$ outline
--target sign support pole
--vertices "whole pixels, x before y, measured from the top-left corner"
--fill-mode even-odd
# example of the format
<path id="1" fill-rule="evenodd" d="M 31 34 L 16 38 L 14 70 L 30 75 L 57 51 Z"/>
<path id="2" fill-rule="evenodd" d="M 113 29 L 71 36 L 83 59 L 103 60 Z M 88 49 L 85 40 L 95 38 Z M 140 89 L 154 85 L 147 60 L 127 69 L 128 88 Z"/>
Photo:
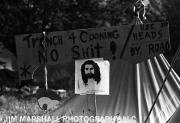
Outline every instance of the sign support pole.
<path id="1" fill-rule="evenodd" d="M 45 60 L 44 65 L 45 79 L 45 86 L 46 90 L 48 90 L 48 86 L 47 77 L 48 72 L 47 69 L 47 50 L 46 37 L 45 38 L 46 34 L 44 30 L 43 32 L 43 42 L 44 54 Z"/>
<path id="2" fill-rule="evenodd" d="M 96 95 L 94 91 L 94 99 L 95 111 L 95 117 L 97 114 L 97 108 Z"/>

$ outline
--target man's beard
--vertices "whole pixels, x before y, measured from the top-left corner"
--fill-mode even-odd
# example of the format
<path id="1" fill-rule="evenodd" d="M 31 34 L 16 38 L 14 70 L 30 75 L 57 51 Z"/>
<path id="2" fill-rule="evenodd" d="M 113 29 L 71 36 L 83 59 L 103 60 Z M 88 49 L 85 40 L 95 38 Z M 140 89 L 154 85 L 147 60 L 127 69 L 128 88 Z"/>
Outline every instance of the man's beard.
<path id="1" fill-rule="evenodd" d="M 87 73 L 89 74 L 86 74 L 87 79 L 91 79 L 95 77 L 95 75 L 91 73 Z"/>

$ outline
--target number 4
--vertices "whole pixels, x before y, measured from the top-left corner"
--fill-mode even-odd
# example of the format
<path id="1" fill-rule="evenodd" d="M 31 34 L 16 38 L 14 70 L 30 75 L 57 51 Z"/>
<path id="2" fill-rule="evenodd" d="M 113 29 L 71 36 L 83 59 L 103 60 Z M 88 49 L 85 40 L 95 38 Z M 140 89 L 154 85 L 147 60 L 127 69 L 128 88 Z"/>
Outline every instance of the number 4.
<path id="1" fill-rule="evenodd" d="M 74 32 L 72 32 L 69 37 L 69 40 L 70 38 L 73 42 L 73 44 L 75 44 L 75 40 L 76 38 L 74 34 Z"/>

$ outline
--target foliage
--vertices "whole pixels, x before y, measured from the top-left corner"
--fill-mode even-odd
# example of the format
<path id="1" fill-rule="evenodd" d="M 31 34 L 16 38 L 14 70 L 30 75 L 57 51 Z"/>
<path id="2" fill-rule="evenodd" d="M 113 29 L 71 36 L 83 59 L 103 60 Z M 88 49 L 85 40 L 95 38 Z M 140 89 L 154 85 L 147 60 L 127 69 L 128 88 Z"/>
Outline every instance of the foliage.
<path id="1" fill-rule="evenodd" d="M 6 103 L 2 104 L 4 105 L 0 107 L 0 109 L 1 117 L 12 116 L 30 116 L 41 115 L 46 111 L 41 110 L 38 105 L 37 102 L 38 101 L 34 98 L 33 98 L 30 100 L 20 100 L 18 99 L 14 96 L 9 96 L 5 95 Z"/>
<path id="2" fill-rule="evenodd" d="M 44 31 L 68 30 L 82 28 L 89 28 L 105 26 L 115 26 L 117 25 L 133 23 L 134 14 L 133 11 L 133 5 L 138 0 L 127 0 L 129 1 L 123 0 L 3 0 L 0 4 L 0 39 L 9 50 L 16 54 L 14 36 L 18 34 L 32 33 L 36 33 Z M 180 3 L 178 0 L 169 1 L 165 0 L 158 0 L 154 1 L 146 0 L 142 0 L 147 3 L 146 5 L 146 15 L 149 22 L 167 20 L 170 22 L 170 31 L 172 39 L 172 45 L 177 47 L 177 40 L 179 40 L 179 30 L 178 32 L 180 26 L 178 6 Z"/>

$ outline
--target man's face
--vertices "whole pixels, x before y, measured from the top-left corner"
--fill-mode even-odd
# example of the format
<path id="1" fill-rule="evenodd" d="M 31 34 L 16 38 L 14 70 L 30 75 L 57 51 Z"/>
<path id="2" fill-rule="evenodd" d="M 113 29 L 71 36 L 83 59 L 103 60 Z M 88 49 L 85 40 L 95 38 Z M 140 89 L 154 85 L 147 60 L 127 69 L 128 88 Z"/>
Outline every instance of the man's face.
<path id="1" fill-rule="evenodd" d="M 86 64 L 85 67 L 85 74 L 86 74 L 88 78 L 93 78 L 94 73 L 94 69 L 93 65 L 89 64 Z"/>

